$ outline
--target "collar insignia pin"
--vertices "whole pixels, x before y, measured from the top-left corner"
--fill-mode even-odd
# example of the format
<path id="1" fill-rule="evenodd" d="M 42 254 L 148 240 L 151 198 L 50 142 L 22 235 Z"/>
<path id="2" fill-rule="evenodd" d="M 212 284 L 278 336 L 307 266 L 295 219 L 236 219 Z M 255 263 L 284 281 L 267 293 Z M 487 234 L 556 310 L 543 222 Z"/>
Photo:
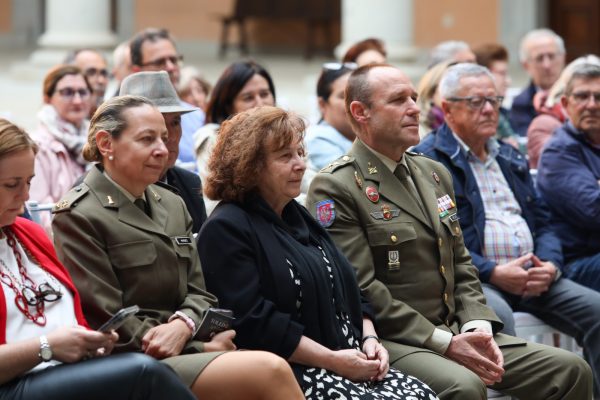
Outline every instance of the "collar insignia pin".
<path id="1" fill-rule="evenodd" d="M 378 172 L 377 167 L 372 166 L 371 161 L 370 163 L 369 161 L 367 166 L 369 174 L 377 174 Z"/>
<path id="2" fill-rule="evenodd" d="M 435 181 L 439 186 L 440 183 L 440 179 L 438 175 L 434 170 L 432 173 L 432 176 Z"/>
<path id="3" fill-rule="evenodd" d="M 107 195 L 107 200 L 109 205 L 114 205 L 115 203 L 114 201 L 110 195 Z"/>

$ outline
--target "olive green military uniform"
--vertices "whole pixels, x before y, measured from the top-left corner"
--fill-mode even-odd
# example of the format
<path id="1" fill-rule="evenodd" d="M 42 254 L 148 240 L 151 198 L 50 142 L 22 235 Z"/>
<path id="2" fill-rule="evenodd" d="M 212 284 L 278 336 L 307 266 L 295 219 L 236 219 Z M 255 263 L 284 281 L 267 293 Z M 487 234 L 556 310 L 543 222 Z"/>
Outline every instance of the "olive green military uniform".
<path id="1" fill-rule="evenodd" d="M 85 316 L 91 327 L 97 328 L 121 308 L 137 304 L 141 308 L 136 317 L 129 319 L 118 331 L 120 337 L 116 352 L 141 350 L 141 340 L 150 328 L 167 322 L 176 310 L 184 312 L 198 327 L 205 310 L 217 303 L 216 298 L 205 290 L 204 281 L 194 239 L 191 232 L 192 221 L 181 198 L 160 186 L 150 185 L 145 192 L 151 214 L 151 218 L 130 201 L 130 200 L 94 166 L 82 184 L 69 191 L 55 206 L 53 225 L 55 244 L 58 256 L 71 273 L 74 282 L 80 292 Z M 183 353 L 197 353 L 165 359 L 187 384 L 191 384 L 206 365 L 221 353 L 202 353 L 202 343 L 193 339 L 185 347 Z"/>
<path id="2" fill-rule="evenodd" d="M 501 328 L 501 323 L 493 311 L 486 306 L 477 272 L 465 247 L 456 211 L 451 175 L 441 164 L 426 157 L 406 152 L 405 159 L 419 199 L 414 198 L 409 191 L 379 158 L 360 141 L 356 140 L 349 154 L 337 160 L 321 171 L 312 181 L 306 206 L 330 233 L 337 244 L 357 270 L 359 284 L 374 308 L 378 333 L 384 340 L 393 366 L 424 381 L 443 398 L 472 399 L 485 398 L 485 386 L 475 374 L 435 352 L 429 342 L 436 328 L 456 335 L 467 322 L 477 320 L 490 321 L 495 332 Z M 591 374 L 587 365 L 571 353 L 496 333 L 495 338 L 504 354 L 506 371 L 502 382 L 493 387 L 525 399 L 571 398 L 582 399 L 591 394 Z"/>

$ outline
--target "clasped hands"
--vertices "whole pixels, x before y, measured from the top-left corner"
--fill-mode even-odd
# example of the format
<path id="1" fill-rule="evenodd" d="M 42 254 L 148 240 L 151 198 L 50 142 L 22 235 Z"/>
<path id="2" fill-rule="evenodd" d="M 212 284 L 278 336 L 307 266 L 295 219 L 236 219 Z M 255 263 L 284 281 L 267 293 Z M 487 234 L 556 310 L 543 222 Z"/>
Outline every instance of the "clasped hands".
<path id="1" fill-rule="evenodd" d="M 471 332 L 466 332 L 453 337 L 446 351 L 445 355 L 452 360 L 462 365 L 478 375 L 483 382 L 488 386 L 501 381 L 504 373 L 504 361 L 503 356 L 491 333 L 479 328 Z"/>
<path id="2" fill-rule="evenodd" d="M 384 379 L 389 369 L 389 356 L 387 351 L 376 339 L 367 339 L 362 346 L 362 351 L 354 349 L 347 349 L 334 351 L 330 366 L 326 368 L 352 381 L 380 381 Z"/>
<path id="3" fill-rule="evenodd" d="M 538 296 L 547 291 L 554 281 L 557 271 L 555 266 L 549 261 L 544 262 L 532 253 L 529 253 L 505 264 L 499 264 L 493 270 L 490 279 L 490 283 L 503 290 L 509 293 L 522 296 Z M 528 269 L 525 268 L 530 265 Z"/>

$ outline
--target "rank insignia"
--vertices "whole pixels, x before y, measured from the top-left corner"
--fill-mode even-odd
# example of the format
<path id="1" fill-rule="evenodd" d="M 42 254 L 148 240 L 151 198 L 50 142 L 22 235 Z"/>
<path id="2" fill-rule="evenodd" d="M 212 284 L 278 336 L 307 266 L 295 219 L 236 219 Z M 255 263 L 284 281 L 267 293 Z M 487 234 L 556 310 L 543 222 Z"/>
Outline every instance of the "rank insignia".
<path id="1" fill-rule="evenodd" d="M 334 200 L 323 200 L 316 203 L 316 218 L 320 225 L 325 228 L 330 227 L 333 223 L 335 219 L 335 215 Z"/>
<path id="2" fill-rule="evenodd" d="M 432 171 L 432 176 L 435 181 L 439 186 L 440 183 L 440 179 L 438 175 L 435 171 Z"/>
<path id="3" fill-rule="evenodd" d="M 376 203 L 379 201 L 380 196 L 377 190 L 374 186 L 367 186 L 365 190 L 365 193 L 367 197 L 371 202 Z"/>
<path id="4" fill-rule="evenodd" d="M 114 201 L 110 195 L 107 195 L 107 200 L 109 205 L 114 205 L 115 203 Z"/>
<path id="5" fill-rule="evenodd" d="M 361 178 L 359 176 L 357 171 L 354 171 L 354 175 L 355 181 L 359 189 L 363 189 L 362 188 L 363 183 Z"/>
<path id="6" fill-rule="evenodd" d="M 395 250 L 393 251 L 388 251 L 388 270 L 396 270 L 400 268 L 399 255 L 399 251 Z"/>
<path id="7" fill-rule="evenodd" d="M 377 167 L 372 166 L 372 165 L 369 161 L 367 166 L 369 174 L 377 174 L 378 172 Z"/>

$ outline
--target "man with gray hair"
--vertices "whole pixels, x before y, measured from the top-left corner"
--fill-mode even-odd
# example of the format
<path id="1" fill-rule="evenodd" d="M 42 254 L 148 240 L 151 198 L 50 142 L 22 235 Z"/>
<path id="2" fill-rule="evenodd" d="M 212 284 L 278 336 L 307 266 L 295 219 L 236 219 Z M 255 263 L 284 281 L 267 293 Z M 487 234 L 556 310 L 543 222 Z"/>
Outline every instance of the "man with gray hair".
<path id="1" fill-rule="evenodd" d="M 457 216 L 463 232 L 464 242 L 477 269 L 488 303 L 500 317 L 504 324 L 503 333 L 515 335 L 513 311 L 529 312 L 555 328 L 576 338 L 584 348 L 598 385 L 600 381 L 600 294 L 560 275 L 563 262 L 560 242 L 550 223 L 550 215 L 546 205 L 537 194 L 524 157 L 516 149 L 495 139 L 499 108 L 502 101 L 490 72 L 483 66 L 462 64 L 448 68 L 439 86 L 446 123 L 428 136 L 415 149 L 443 163 L 452 175 L 458 210 Z"/>
<path id="2" fill-rule="evenodd" d="M 510 114 L 510 121 L 513 128 L 520 136 L 525 136 L 530 123 L 537 114 L 533 104 L 533 99 L 538 90 L 549 90 L 559 77 L 565 63 L 565 47 L 563 39 L 551 30 L 543 28 L 531 31 L 525 35 L 521 41 L 519 55 L 521 64 L 531 78 L 531 82 L 513 101 Z"/>
<path id="3" fill-rule="evenodd" d="M 585 64 L 578 67 L 567 82 L 565 92 L 560 100 L 570 119 L 565 124 L 557 129 L 543 151 L 539 166 L 538 185 L 540 192 L 547 202 L 552 212 L 553 224 L 561 239 L 566 260 L 565 275 L 578 282 L 600 292 L 600 66 Z"/>
<path id="4" fill-rule="evenodd" d="M 591 371 L 585 362 L 574 354 L 498 333 L 503 324 L 486 304 L 477 274 L 463 240 L 450 173 L 440 163 L 406 150 L 419 142 L 417 94 L 409 78 L 395 67 L 383 64 L 362 66 L 351 74 L 346 88 L 345 107 L 357 137 L 349 153 L 319 172 L 312 182 L 306 205 L 321 225 L 326 228 L 338 246 L 356 269 L 361 291 L 373 308 L 382 342 L 389 351 L 391 365 L 418 378 L 429 385 L 443 399 L 486 399 L 486 386 L 525 399 L 590 399 L 592 391 Z"/>
<path id="5" fill-rule="evenodd" d="M 90 100 L 92 106 L 89 113 L 89 119 L 94 114 L 97 108 L 104 100 L 105 93 L 109 80 L 109 72 L 107 68 L 107 63 L 103 53 L 97 50 L 88 48 L 75 49 L 67 55 L 64 62 L 68 64 L 74 65 L 80 68 L 93 90 Z"/>
<path id="6" fill-rule="evenodd" d="M 430 59 L 429 68 L 430 68 L 439 63 L 445 61 L 454 61 L 460 63 L 466 62 L 467 63 L 476 63 L 476 57 L 468 44 L 463 41 L 456 41 L 452 40 L 450 41 L 445 41 L 440 43 L 433 48 L 430 55 Z"/>

